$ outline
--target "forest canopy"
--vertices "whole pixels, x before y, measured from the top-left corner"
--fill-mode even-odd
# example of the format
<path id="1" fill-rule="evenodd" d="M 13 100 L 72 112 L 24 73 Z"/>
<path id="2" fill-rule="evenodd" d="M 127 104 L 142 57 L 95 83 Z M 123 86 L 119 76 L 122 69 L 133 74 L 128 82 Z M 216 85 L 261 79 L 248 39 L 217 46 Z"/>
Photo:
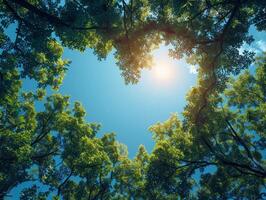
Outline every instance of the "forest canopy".
<path id="1" fill-rule="evenodd" d="M 10 191 L 26 182 L 33 183 L 20 193 L 20 199 L 120 199 L 205 199 L 266 199 L 265 185 L 266 171 L 265 154 L 266 134 L 266 52 L 256 57 L 254 52 L 247 50 L 240 52 L 240 47 L 244 44 L 250 45 L 254 40 L 249 31 L 250 27 L 254 27 L 259 31 L 266 31 L 266 1 L 256 0 L 92 0 L 0 0 L 0 166 L 0 200 L 11 196 Z M 101 126 L 85 121 L 86 112 L 79 101 L 70 107 L 69 97 L 58 93 L 45 95 L 48 87 L 58 90 L 68 69 L 70 61 L 63 58 L 64 47 L 81 51 L 91 48 L 100 60 L 105 58 L 113 50 L 125 84 L 137 84 L 143 69 L 151 66 L 151 52 L 162 44 L 170 45 L 169 54 L 176 59 L 186 58 L 187 62 L 199 65 L 198 82 L 188 93 L 182 121 L 174 114 L 165 122 L 156 124 L 150 127 L 155 143 L 153 151 L 149 154 L 142 145 L 133 159 L 128 158 L 126 146 L 117 141 L 114 133 L 106 133 L 103 137 L 96 136 Z M 36 81 L 38 85 L 37 91 L 25 92 L 22 85 L 26 78 Z M 16 27 L 13 35 L 8 34 L 9 27 Z M 36 109 L 36 102 L 44 105 L 42 110 Z M 255 64 L 256 72 L 251 72 L 248 67 Z"/>

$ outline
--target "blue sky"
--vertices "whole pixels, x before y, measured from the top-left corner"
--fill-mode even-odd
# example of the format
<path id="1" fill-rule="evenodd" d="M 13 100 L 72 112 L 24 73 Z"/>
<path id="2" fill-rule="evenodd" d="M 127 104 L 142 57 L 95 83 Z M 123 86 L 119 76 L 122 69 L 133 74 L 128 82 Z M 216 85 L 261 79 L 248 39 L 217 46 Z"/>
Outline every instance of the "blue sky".
<path id="1" fill-rule="evenodd" d="M 143 70 L 141 79 L 137 85 L 125 85 L 123 78 L 120 74 L 121 72 L 117 66 L 113 55 L 111 54 L 103 61 L 99 61 L 90 49 L 83 53 L 66 49 L 64 56 L 72 61 L 60 90 L 62 94 L 71 95 L 71 101 L 81 101 L 87 112 L 87 120 L 91 122 L 99 122 L 102 126 L 100 134 L 108 132 L 115 132 L 119 141 L 127 145 L 130 157 L 134 156 L 140 144 L 144 144 L 148 151 L 151 151 L 153 146 L 152 136 L 148 129 L 148 127 L 157 122 L 166 120 L 173 112 L 181 113 L 185 104 L 185 96 L 190 87 L 194 85 L 196 81 L 196 74 L 191 73 L 191 69 L 183 60 L 179 61 L 174 60 L 168 57 L 168 47 L 163 46 L 154 52 L 154 64 L 160 68 L 164 67 L 170 73 L 169 77 L 159 78 L 156 70 Z"/>

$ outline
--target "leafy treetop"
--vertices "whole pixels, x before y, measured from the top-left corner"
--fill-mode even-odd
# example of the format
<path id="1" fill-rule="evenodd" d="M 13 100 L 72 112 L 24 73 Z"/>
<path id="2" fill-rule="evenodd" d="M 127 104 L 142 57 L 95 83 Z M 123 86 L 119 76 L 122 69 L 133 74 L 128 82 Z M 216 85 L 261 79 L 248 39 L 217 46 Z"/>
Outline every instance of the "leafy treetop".
<path id="1" fill-rule="evenodd" d="M 21 191 L 21 199 L 124 199 L 194 199 L 263 199 L 265 195 L 265 115 L 266 78 L 265 55 L 257 59 L 257 70 L 255 75 L 245 72 L 241 74 L 237 80 L 228 80 L 229 74 L 237 75 L 253 61 L 254 53 L 245 51 L 241 55 L 238 50 L 244 42 L 250 44 L 253 40 L 248 31 L 251 25 L 265 32 L 265 12 L 266 2 L 258 0 L 201 0 L 197 1 L 155 0 L 93 0 L 89 1 L 77 0 L 70 1 L 34 0 L 0 0 L 0 147 L 0 199 L 5 198 L 14 187 L 31 180 L 32 186 Z M 200 65 L 197 86 L 191 89 L 187 97 L 188 103 L 184 111 L 184 120 L 180 121 L 174 114 L 165 122 L 154 125 L 149 129 L 154 133 L 155 147 L 149 155 L 141 145 L 135 158 L 129 160 L 125 146 L 116 141 L 113 133 L 98 137 L 96 135 L 100 125 L 85 122 L 85 109 L 78 102 L 70 106 L 68 97 L 57 94 L 45 97 L 45 88 L 50 85 L 55 89 L 59 88 L 70 61 L 62 58 L 64 47 L 81 50 L 92 48 L 100 60 L 113 50 L 126 83 L 137 83 L 142 68 L 149 67 L 151 59 L 151 51 L 162 43 L 171 44 L 170 55 L 175 58 L 187 57 L 187 62 Z M 22 81 L 26 78 L 34 79 L 38 84 L 38 90 L 26 93 L 22 91 Z M 15 26 L 16 35 L 7 35 L 8 29 Z M 36 111 L 35 102 L 43 104 L 43 109 Z M 39 185 L 48 187 L 46 191 L 40 190 Z"/>

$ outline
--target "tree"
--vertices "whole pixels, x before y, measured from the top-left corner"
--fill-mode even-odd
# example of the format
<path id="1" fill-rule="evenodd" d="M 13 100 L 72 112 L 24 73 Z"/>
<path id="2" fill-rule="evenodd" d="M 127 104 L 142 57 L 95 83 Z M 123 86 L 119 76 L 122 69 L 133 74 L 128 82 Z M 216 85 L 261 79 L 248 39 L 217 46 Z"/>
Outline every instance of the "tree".
<path id="1" fill-rule="evenodd" d="M 230 74 L 237 75 L 253 62 L 254 53 L 246 51 L 239 53 L 239 47 L 244 43 L 250 44 L 253 40 L 248 31 L 252 25 L 261 31 L 265 31 L 266 17 L 265 11 L 266 2 L 258 0 L 210 0 L 190 1 L 108 0 L 87 1 L 79 0 L 68 1 L 16 0 L 0 0 L 0 130 L 0 198 L 6 196 L 11 189 L 26 181 L 37 181 L 36 185 L 23 191 L 21 195 L 21 199 L 44 199 L 48 197 L 71 199 L 174 199 L 178 197 L 190 199 L 223 199 L 231 197 L 252 199 L 263 198 L 263 189 L 265 174 L 264 152 L 265 146 L 265 57 L 261 57 L 256 76 L 244 73 L 222 96 L 218 96 L 225 88 Z M 45 88 L 49 86 L 56 90 L 60 85 L 69 64 L 68 60 L 62 59 L 63 48 L 66 47 L 83 51 L 87 48 L 92 48 L 99 59 L 104 59 L 111 50 L 115 50 L 116 59 L 126 83 L 137 83 L 142 68 L 149 67 L 151 60 L 151 51 L 162 43 L 171 44 L 170 55 L 175 58 L 185 57 L 189 63 L 199 65 L 198 85 L 191 90 L 188 96 L 188 104 L 184 112 L 184 122 L 179 121 L 174 115 L 165 123 L 152 126 L 156 143 L 154 150 L 150 156 L 141 146 L 136 157 L 132 160 L 128 158 L 125 147 L 117 142 L 113 134 L 108 134 L 100 138 L 95 136 L 99 126 L 95 124 L 87 123 L 84 118 L 85 112 L 80 103 L 75 103 L 74 108 L 69 107 L 68 98 L 57 94 L 45 98 Z M 28 93 L 22 92 L 22 83 L 25 78 L 34 79 L 38 84 L 39 90 Z M 38 184 L 48 185 L 49 191 L 42 192 L 38 189 Z M 36 111 L 35 107 L 36 101 L 43 105 L 43 111 Z M 16 34 L 6 34 L 12 28 L 16 29 Z M 199 180 L 194 177 L 200 173 Z"/>
<path id="2" fill-rule="evenodd" d="M 197 97 L 197 88 L 193 88 L 188 95 L 188 104 L 183 114 L 185 118 L 182 124 L 174 114 L 167 122 L 157 124 L 151 127 L 156 143 L 155 147 L 152 153 L 147 172 L 147 188 L 156 198 L 151 199 L 175 199 L 179 194 L 181 198 L 192 199 L 263 199 L 265 195 L 263 188 L 265 189 L 265 185 L 266 169 L 264 156 L 265 152 L 265 118 L 266 86 L 265 78 L 266 74 L 265 59 L 265 52 L 264 56 L 259 58 L 257 62 L 256 74 L 253 75 L 246 71 L 239 76 L 237 80 L 232 79 L 223 95 L 214 94 L 209 97 L 209 103 L 207 107 L 204 111 L 205 123 L 197 130 L 191 117 L 193 114 L 193 105 Z M 174 198 L 170 198 L 172 194 L 176 194 Z"/>
<path id="3" fill-rule="evenodd" d="M 60 60 L 61 56 L 60 52 L 55 49 L 60 48 L 60 44 L 54 44 L 58 38 L 62 45 L 83 51 L 87 48 L 92 48 L 99 58 L 103 58 L 115 47 L 118 64 L 127 83 L 136 83 L 140 75 L 140 70 L 144 67 L 148 67 L 151 59 L 151 51 L 163 42 L 172 44 L 171 56 L 179 58 L 185 55 L 190 57 L 191 62 L 197 62 L 204 71 L 211 71 L 211 65 L 228 73 L 237 72 L 250 61 L 252 55 L 247 52 L 243 55 L 239 55 L 238 48 L 244 42 L 250 43 L 252 39 L 248 34 L 248 28 L 252 25 L 256 25 L 260 30 L 264 30 L 264 14 L 265 3 L 257 0 L 248 1 L 244 0 L 229 1 L 223 0 L 200 1 L 196 4 L 191 1 L 159 1 L 135 0 L 126 2 L 122 0 L 115 1 L 105 0 L 87 2 L 80 0 L 62 2 L 58 1 L 51 1 L 3 0 L 1 4 L 1 27 L 2 31 L 1 42 L 5 57 L 16 55 L 17 63 L 13 63 L 13 67 L 18 67 L 22 65 L 22 77 L 28 76 L 40 81 L 42 85 L 55 83 L 55 87 L 60 82 L 66 63 Z M 3 31 L 12 23 L 17 25 L 16 38 L 12 41 Z"/>
<path id="4" fill-rule="evenodd" d="M 95 138 L 96 133 L 99 128 L 98 124 L 85 123 L 84 118 L 85 112 L 79 103 L 75 103 L 74 108 L 70 111 L 68 103 L 68 98 L 57 94 L 48 97 L 44 105 L 44 110 L 39 112 L 34 109 L 34 102 L 41 97 L 32 93 L 23 94 L 23 99 L 6 108 L 2 108 L 1 113 L 1 138 L 0 193 L 2 198 L 13 188 L 26 181 L 32 181 L 37 180 L 42 184 L 49 186 L 50 190 L 59 196 L 63 194 L 67 196 L 69 194 L 64 191 L 66 183 L 73 188 L 78 187 L 81 189 L 88 186 L 95 193 L 104 193 L 102 179 L 107 179 L 106 176 L 109 175 L 112 164 L 119 155 L 118 151 L 119 145 L 114 139 L 114 134 L 106 135 L 102 138 Z M 37 194 L 24 191 L 22 197 L 29 200 L 28 194 L 33 195 Z M 74 182 L 75 177 L 80 177 Z M 35 185 L 30 190 L 36 189 Z M 80 184 L 76 185 L 77 180 Z"/>

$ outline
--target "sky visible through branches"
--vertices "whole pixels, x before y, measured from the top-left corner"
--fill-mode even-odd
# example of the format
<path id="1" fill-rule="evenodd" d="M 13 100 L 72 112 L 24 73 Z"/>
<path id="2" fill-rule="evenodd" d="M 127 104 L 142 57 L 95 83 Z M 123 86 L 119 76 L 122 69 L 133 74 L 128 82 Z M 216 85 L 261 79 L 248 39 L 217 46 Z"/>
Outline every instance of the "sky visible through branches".
<path id="1" fill-rule="evenodd" d="M 144 69 L 139 83 L 135 85 L 125 85 L 118 68 L 115 63 L 117 62 L 111 53 L 106 60 L 99 61 L 92 51 L 88 50 L 82 53 L 73 50 L 65 49 L 64 57 L 72 61 L 62 85 L 59 90 L 62 94 L 71 96 L 71 102 L 80 101 L 87 111 L 87 117 L 88 121 L 101 123 L 102 127 L 99 133 L 116 132 L 118 141 L 127 145 L 130 157 L 134 156 L 140 144 L 144 144 L 149 152 L 152 150 L 154 144 L 151 133 L 147 129 L 157 122 L 165 121 L 171 113 L 177 113 L 182 119 L 182 112 L 186 102 L 185 97 L 188 90 L 196 84 L 197 75 L 195 72 L 196 67 L 188 64 L 184 59 L 180 60 L 176 60 L 168 56 L 168 46 L 162 46 L 153 52 L 154 58 L 167 60 L 168 67 L 171 70 L 173 78 L 168 82 L 164 80 L 158 81 L 154 75 L 154 70 Z M 266 50 L 266 34 L 263 32 L 257 32 L 253 26 L 250 31 L 255 40 L 251 46 L 243 45 L 242 50 L 249 48 L 256 52 L 259 56 L 261 52 Z M 25 90 L 31 90 L 35 87 L 32 81 L 27 80 L 24 86 Z M 250 70 L 255 71 L 251 65 Z"/>

